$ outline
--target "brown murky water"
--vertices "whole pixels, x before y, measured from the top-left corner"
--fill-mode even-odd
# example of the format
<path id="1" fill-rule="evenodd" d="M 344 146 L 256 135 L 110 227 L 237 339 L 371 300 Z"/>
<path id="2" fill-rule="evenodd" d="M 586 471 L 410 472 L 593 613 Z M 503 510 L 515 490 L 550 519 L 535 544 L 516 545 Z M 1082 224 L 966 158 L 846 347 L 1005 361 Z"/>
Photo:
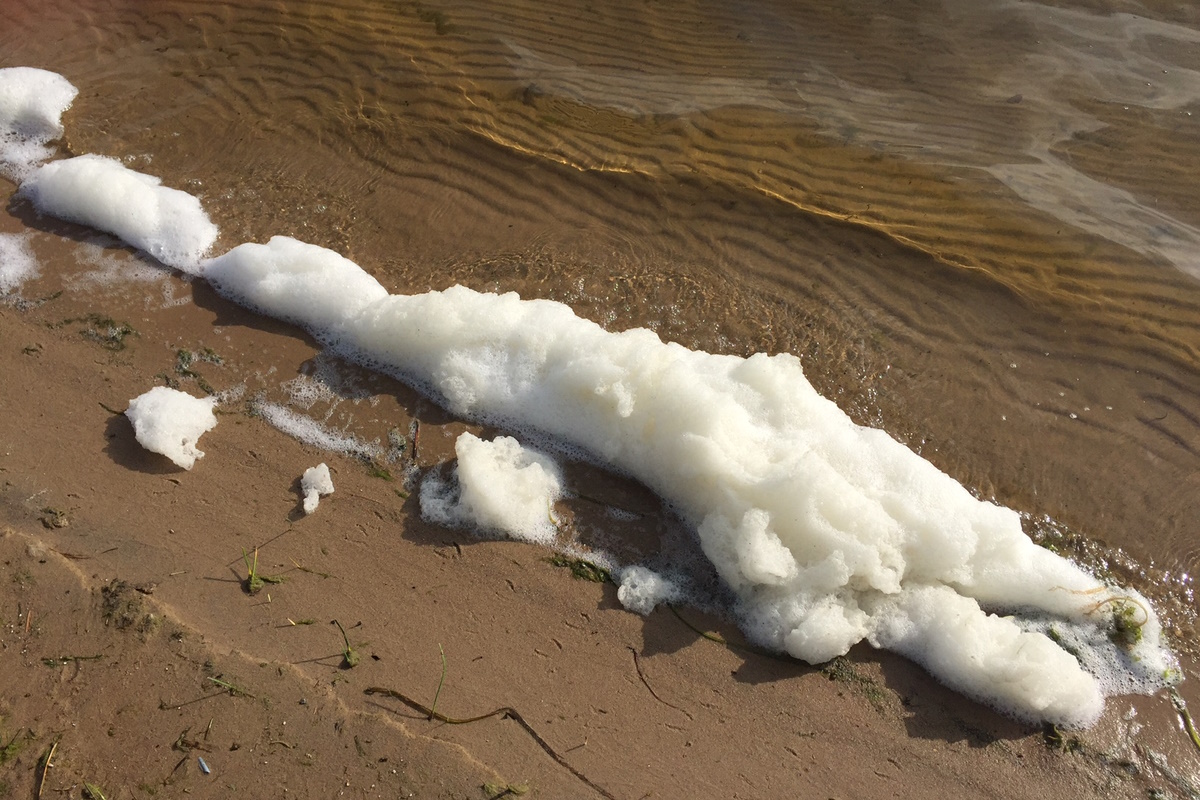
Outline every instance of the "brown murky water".
<path id="1" fill-rule="evenodd" d="M 200 196 L 228 246 L 281 233 L 335 249 L 364 266 L 393 291 L 418 292 L 457 283 L 561 300 L 613 329 L 648 325 L 666 338 L 715 352 L 797 352 L 814 384 L 860 421 L 883 427 L 982 495 L 1027 513 L 1030 531 L 1137 584 L 1156 599 L 1184 642 L 1194 638 L 1191 581 L 1200 556 L 1193 528 L 1200 509 L 1200 201 L 1194 186 L 1200 150 L 1200 8 L 1173 3 L 1073 2 L 689 2 L 466 0 L 459 2 L 37 2 L 4 0 L 0 66 L 40 66 L 63 74 L 82 90 L 66 120 L 70 151 L 112 155 Z"/>

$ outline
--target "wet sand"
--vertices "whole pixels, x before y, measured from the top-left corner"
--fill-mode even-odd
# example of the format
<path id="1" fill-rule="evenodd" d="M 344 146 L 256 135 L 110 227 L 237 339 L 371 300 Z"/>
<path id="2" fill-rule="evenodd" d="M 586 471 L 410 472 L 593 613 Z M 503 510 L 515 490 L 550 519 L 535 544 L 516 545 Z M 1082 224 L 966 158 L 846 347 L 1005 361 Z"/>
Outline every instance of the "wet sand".
<path id="1" fill-rule="evenodd" d="M 528 5 L 236 4 L 15 4 L 0 40 L 0 62 L 58 70 L 82 90 L 66 120 L 68 151 L 109 154 L 201 196 L 228 246 L 283 233 L 335 249 L 362 264 L 394 292 L 460 284 L 561 300 L 613 329 L 647 324 L 666 338 L 718 352 L 795 351 L 815 385 L 860 421 L 883 427 L 978 493 L 1027 513 L 1032 533 L 1149 594 L 1188 654 L 1194 635 L 1193 573 L 1200 298 L 1192 272 L 1200 210 L 1186 180 L 1194 171 L 1192 18 L 1148 22 L 1073 8 L 1005 7 L 990 15 L 755 7 L 736 14 L 702 4 L 683 12 L 562 6 L 552 15 Z M 921 796 L 965 791 L 982 796 L 1135 796 L 1196 781 L 1198 761 L 1166 697 L 1118 700 L 1070 753 L 1046 747 L 1041 734 L 956 697 L 904 660 L 863 647 L 825 671 L 715 643 L 663 608 L 645 620 L 620 609 L 613 586 L 577 581 L 537 549 L 424 525 L 398 477 L 296 443 L 232 401 L 200 446 L 209 454 L 189 473 L 141 450 L 116 409 L 162 381 L 287 401 L 285 382 L 323 366 L 337 372 L 342 393 L 303 411 L 370 440 L 420 420 L 419 469 L 450 459 L 459 423 L 403 386 L 319 359 L 313 342 L 294 329 L 250 314 L 167 272 L 129 277 L 143 260 L 88 230 L 36 218 L 5 183 L 0 233 L 28 232 L 43 273 L 0 311 L 5 595 L 0 743 L 30 741 L 0 772 L 17 796 L 32 789 L 38 755 L 61 737 L 47 791 L 93 781 L 120 798 L 166 792 L 372 796 L 479 797 L 528 781 L 536 797 L 595 794 L 571 769 L 615 797 Z M 649 554 L 678 527 L 645 490 L 577 465 L 569 514 L 579 535 L 630 554 Z M 386 687 L 431 704 L 441 676 L 440 645 L 448 667 L 437 710 L 460 718 L 511 705 L 571 768 L 567 769 L 510 719 L 446 726 L 367 688 Z M 311 518 L 298 517 L 298 475 L 321 460 L 330 463 L 338 489 Z M 155 586 L 126 628 L 104 618 L 104 586 Z M 242 552 L 258 548 L 263 571 L 288 580 L 246 595 Z M 682 610 L 691 625 L 741 642 L 729 623 Z M 343 670 L 335 618 L 364 660 Z M 1116 77 L 1098 90 L 1072 67 L 1104 65 Z M 221 356 L 181 372 L 178 350 Z M 636 512 L 616 523 L 586 497 Z M 214 676 L 256 696 L 214 695 Z M 1194 665 L 1181 691 L 1196 704 Z M 136 331 L 114 341 L 107 319 Z M 1067 43 L 1047 56 L 1038 36 Z"/>
<path id="2" fill-rule="evenodd" d="M 229 371 L 296 370 L 316 353 L 310 342 L 199 292 L 192 305 L 144 311 L 126 348 L 114 352 L 78 333 L 86 322 L 50 327 L 44 314 L 83 316 L 61 298 L 32 311 L 3 310 L 0 367 L 24 422 L 7 428 L 4 458 L 4 641 L 0 718 L 5 739 L 26 744 L 0 774 L 17 797 L 32 791 L 39 755 L 60 742 L 47 791 L 96 783 L 111 797 L 242 792 L 255 796 L 443 797 L 487 797 L 484 786 L 529 785 L 538 797 L 599 797 L 512 721 L 494 718 L 463 726 L 443 725 L 370 688 L 392 689 L 458 719 L 512 706 L 569 766 L 614 797 L 772 797 L 798 793 L 871 798 L 962 792 L 1005 798 L 1046 796 L 1144 797 L 1147 786 L 1168 786 L 1139 748 L 1151 747 L 1184 770 L 1196 759 L 1165 698 L 1119 700 L 1071 753 L 1046 745 L 1043 734 L 960 698 L 902 659 L 863 647 L 824 669 L 746 651 L 734 626 L 693 611 L 660 609 L 646 619 L 620 609 L 614 586 L 578 580 L 536 548 L 428 526 L 396 482 L 374 476 L 368 464 L 312 450 L 233 407 L 200 443 L 207 456 L 189 473 L 138 447 L 126 418 L 112 414 L 160 372 L 175 375 L 176 346 L 230 353 L 227 363 L 194 368 L 206 380 L 218 384 Z M 319 460 L 331 463 L 337 488 L 309 518 L 299 515 L 298 476 Z M 447 458 L 459 423 L 440 424 L 435 415 L 421 426 L 419 463 L 425 467 Z M 611 480 L 578 486 L 635 510 L 653 499 Z M 250 596 L 243 553 L 258 550 L 259 572 L 286 579 Z M 348 670 L 336 618 L 362 660 Z M 380 386 L 380 397 L 406 397 L 401 386 Z M 715 633 L 735 646 L 714 642 L 697 631 Z M 239 687 L 232 695 L 211 677 Z M 439 694 L 442 651 L 447 673 Z"/>

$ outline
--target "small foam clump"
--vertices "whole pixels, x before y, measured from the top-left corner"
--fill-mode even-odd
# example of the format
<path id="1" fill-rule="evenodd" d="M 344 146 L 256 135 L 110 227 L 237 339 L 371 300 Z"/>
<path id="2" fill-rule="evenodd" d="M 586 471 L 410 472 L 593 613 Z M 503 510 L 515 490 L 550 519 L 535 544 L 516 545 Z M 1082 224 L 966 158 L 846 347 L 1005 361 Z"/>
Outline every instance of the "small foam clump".
<path id="1" fill-rule="evenodd" d="M 79 90 L 58 73 L 29 67 L 0 68 L 0 172 L 18 181 L 23 180 L 37 163 L 53 155 L 46 145 L 64 135 L 60 117 L 70 107 Z"/>
<path id="2" fill-rule="evenodd" d="M 455 449 L 458 461 L 454 471 L 456 486 L 431 475 L 422 483 L 420 495 L 422 514 L 427 520 L 457 527 L 473 527 L 525 541 L 553 546 L 557 535 L 552 506 L 563 494 L 562 476 L 558 465 L 546 455 L 525 447 L 511 437 L 498 437 L 492 441 L 486 441 L 466 432 L 457 439 Z"/>
<path id="3" fill-rule="evenodd" d="M 190 471 L 196 460 L 205 456 L 196 446 L 199 437 L 217 425 L 217 419 L 213 412 L 216 402 L 215 398 L 196 398 L 183 392 L 165 387 L 156 387 L 132 400 L 125 414 L 133 424 L 136 440 L 146 449 L 166 456 L 178 466 Z"/>
<path id="4" fill-rule="evenodd" d="M 661 603 L 677 603 L 683 601 L 686 596 L 680 585 L 661 574 L 644 566 L 636 565 L 620 570 L 618 598 L 624 608 L 642 615 L 649 615 Z"/>
<path id="5" fill-rule="evenodd" d="M 318 506 L 320 496 L 329 495 L 335 491 L 328 467 L 324 462 L 316 466 L 306 469 L 301 478 L 301 489 L 303 496 L 303 510 L 306 515 L 313 513 Z"/>
<path id="6" fill-rule="evenodd" d="M 25 280 L 35 277 L 39 271 L 38 262 L 29 244 L 29 236 L 17 234 L 0 234 L 0 295 L 6 295 L 15 292 Z"/>
<path id="7" fill-rule="evenodd" d="M 134 171 L 114 159 L 96 155 L 84 155 L 45 164 L 33 171 L 21 186 L 21 191 L 41 213 L 96 228 L 116 236 L 125 243 L 142 250 L 166 265 L 195 274 L 219 234 L 197 198 L 183 191 L 162 186 L 159 178 Z"/>

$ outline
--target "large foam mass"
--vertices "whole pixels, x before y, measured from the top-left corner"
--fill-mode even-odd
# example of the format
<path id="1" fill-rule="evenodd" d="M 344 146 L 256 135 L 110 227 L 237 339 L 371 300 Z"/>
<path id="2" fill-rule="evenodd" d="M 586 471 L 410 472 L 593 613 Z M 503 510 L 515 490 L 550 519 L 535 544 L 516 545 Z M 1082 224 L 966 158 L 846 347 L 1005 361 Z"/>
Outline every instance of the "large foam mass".
<path id="1" fill-rule="evenodd" d="M 738 597 L 738 614 L 753 640 L 815 664 L 841 654 L 864 639 L 909 655 L 950 685 L 1023 718 L 1079 725 L 1092 723 L 1103 704 L 1102 688 L 1077 660 L 1044 635 L 1022 630 L 1014 620 L 991 612 L 1023 611 L 1094 626 L 1106 590 L 1095 578 L 1025 537 L 1016 512 L 975 498 L 961 485 L 882 431 L 858 426 L 807 382 L 798 359 L 788 354 L 743 358 L 688 350 L 641 329 L 612 334 L 558 303 L 476 292 L 462 287 L 412 296 L 389 295 L 345 258 L 306 255 L 301 259 L 265 258 L 250 268 L 215 272 L 222 291 L 306 326 L 341 352 L 421 386 L 457 413 L 513 429 L 547 434 L 639 479 L 662 496 L 697 531 L 704 552 Z M 1152 620 L 1129 665 L 1158 676 L 1171 663 Z M 637 592 L 645 576 L 633 572 L 627 593 L 639 611 L 652 606 L 658 591 Z M 351 299 L 330 287 L 360 285 L 369 288 Z M 467 459 L 459 452 L 460 480 Z"/>
<path id="2" fill-rule="evenodd" d="M 94 155 L 85 155 L 41 165 L 22 185 L 21 192 L 30 199 L 39 212 L 102 230 L 147 253 L 169 266 L 194 274 L 216 239 L 218 232 L 196 197 L 182 191 L 163 186 L 159 178 L 131 170 L 115 159 Z"/>

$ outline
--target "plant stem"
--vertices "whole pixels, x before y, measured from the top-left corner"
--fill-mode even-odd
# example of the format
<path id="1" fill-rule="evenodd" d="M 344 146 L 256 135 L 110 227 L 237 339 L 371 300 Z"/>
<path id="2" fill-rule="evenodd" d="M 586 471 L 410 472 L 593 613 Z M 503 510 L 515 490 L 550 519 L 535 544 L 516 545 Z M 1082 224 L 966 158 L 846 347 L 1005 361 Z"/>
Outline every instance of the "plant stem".
<path id="1" fill-rule="evenodd" d="M 443 686 L 447 671 L 447 663 L 441 643 L 439 643 L 439 651 L 441 658 L 442 667 L 441 676 L 435 694 L 432 706 L 429 712 L 429 721 L 435 718 L 438 699 Z"/>

